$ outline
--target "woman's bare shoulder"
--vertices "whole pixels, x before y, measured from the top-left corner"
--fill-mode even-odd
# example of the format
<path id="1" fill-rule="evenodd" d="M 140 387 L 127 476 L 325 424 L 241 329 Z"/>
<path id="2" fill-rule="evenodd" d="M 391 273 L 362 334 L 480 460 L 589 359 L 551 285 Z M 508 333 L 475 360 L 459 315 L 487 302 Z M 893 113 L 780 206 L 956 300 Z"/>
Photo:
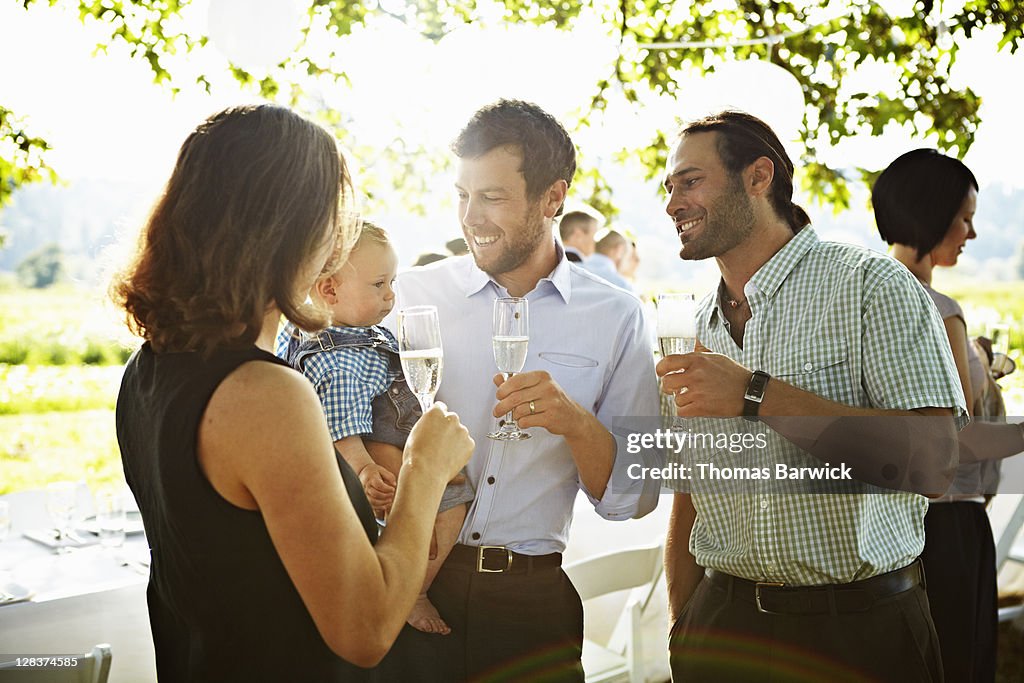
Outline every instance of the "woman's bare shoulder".
<path id="1" fill-rule="evenodd" d="M 287 367 L 268 362 L 252 361 L 237 367 L 215 390 L 207 406 L 201 425 L 201 440 L 218 452 L 243 451 L 249 461 L 263 454 L 271 455 L 296 450 L 308 452 L 310 444 L 329 443 L 329 437 L 320 403 L 311 385 L 302 375 Z"/>

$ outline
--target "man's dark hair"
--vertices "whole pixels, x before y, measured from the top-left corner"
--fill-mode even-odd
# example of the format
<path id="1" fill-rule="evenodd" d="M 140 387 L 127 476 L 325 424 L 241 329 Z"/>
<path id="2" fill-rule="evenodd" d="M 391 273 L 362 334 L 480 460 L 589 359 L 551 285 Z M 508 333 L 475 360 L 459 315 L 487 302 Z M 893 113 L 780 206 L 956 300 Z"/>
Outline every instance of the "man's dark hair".
<path id="1" fill-rule="evenodd" d="M 560 235 L 563 241 L 567 239 L 576 231 L 578 227 L 593 222 L 598 222 L 597 218 L 583 211 L 574 211 L 563 214 L 559 222 L 559 229 Z"/>
<path id="2" fill-rule="evenodd" d="M 735 177 L 758 158 L 765 157 L 772 161 L 775 171 L 770 190 L 770 201 L 777 215 L 786 221 L 794 233 L 811 222 L 806 212 L 792 201 L 794 165 L 774 131 L 765 123 L 756 117 L 741 111 L 724 111 L 687 124 L 679 133 L 680 137 L 693 133 L 717 132 L 717 149 L 722 162 L 728 172 Z"/>
<path id="3" fill-rule="evenodd" d="M 522 157 L 520 171 L 525 178 L 527 197 L 537 199 L 555 182 L 561 178 L 570 186 L 576 169 L 575 149 L 567 132 L 558 121 L 535 104 L 518 100 L 502 99 L 477 111 L 452 144 L 452 151 L 460 158 L 476 158 L 502 146 L 513 147 Z"/>
<path id="4" fill-rule="evenodd" d="M 872 189 L 872 202 L 879 234 L 889 244 L 901 244 L 915 248 L 920 260 L 942 241 L 971 187 L 978 191 L 978 182 L 968 167 L 959 160 L 942 154 L 932 149 L 917 149 L 899 156 L 878 177 Z"/>

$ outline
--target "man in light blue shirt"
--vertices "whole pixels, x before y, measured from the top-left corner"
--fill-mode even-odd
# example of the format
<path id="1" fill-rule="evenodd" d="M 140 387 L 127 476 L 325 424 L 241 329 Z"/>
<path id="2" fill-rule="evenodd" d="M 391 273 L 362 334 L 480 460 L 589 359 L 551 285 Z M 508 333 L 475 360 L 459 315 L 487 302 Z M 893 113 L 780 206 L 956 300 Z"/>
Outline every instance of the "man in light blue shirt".
<path id="1" fill-rule="evenodd" d="M 607 232 L 596 244 L 594 253 L 581 265 L 586 269 L 611 283 L 628 291 L 632 291 L 632 285 L 620 274 L 619 269 L 625 258 L 627 258 L 633 248 L 629 240 L 616 231 L 612 230 Z"/>
<path id="2" fill-rule="evenodd" d="M 411 680 L 456 681 L 491 676 L 528 681 L 543 672 L 548 680 L 581 681 L 582 605 L 560 566 L 577 494 L 581 489 L 603 518 L 623 520 L 648 514 L 657 504 L 657 481 L 628 479 L 625 470 L 641 456 L 627 454 L 625 439 L 611 432 L 619 418 L 659 414 L 652 352 L 639 300 L 567 261 L 553 234 L 552 221 L 560 211 L 575 170 L 575 150 L 563 126 L 533 104 L 503 100 L 478 111 L 453 145 L 458 161 L 459 218 L 473 259 L 451 259 L 399 275 L 396 287 L 399 308 L 430 303 L 438 307 L 445 361 L 438 397 L 458 413 L 478 444 L 466 472 L 478 491 L 458 542 L 431 588 L 430 597 L 453 631 L 446 637 L 405 630 L 380 669 L 385 676 Z M 530 347 L 523 372 L 503 382 L 492 357 L 491 326 L 494 299 L 504 296 L 526 297 L 529 301 Z M 509 410 L 532 438 L 522 441 L 494 441 L 486 437 Z"/>

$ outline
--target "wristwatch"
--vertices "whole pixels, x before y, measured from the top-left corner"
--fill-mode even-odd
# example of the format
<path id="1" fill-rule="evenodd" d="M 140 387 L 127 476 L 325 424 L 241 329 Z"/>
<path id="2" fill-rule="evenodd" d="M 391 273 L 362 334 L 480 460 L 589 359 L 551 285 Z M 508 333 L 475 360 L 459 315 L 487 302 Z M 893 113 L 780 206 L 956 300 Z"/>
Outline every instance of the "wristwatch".
<path id="1" fill-rule="evenodd" d="M 770 377 L 767 373 L 756 369 L 752 374 L 747 386 L 744 397 L 743 417 L 749 421 L 754 421 L 758 414 L 760 405 L 763 399 L 765 389 Z"/>

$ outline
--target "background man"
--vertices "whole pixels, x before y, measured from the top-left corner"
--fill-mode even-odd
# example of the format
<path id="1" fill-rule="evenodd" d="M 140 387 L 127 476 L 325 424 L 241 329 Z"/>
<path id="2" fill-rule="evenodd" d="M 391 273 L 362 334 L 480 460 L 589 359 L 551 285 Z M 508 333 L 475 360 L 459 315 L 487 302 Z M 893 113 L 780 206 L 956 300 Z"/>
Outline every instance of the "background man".
<path id="1" fill-rule="evenodd" d="M 594 237 L 599 228 L 599 223 L 597 219 L 583 211 L 573 211 L 562 216 L 559 222 L 559 229 L 560 235 L 567 259 L 572 262 L 582 262 L 595 252 L 595 242 Z"/>
<path id="2" fill-rule="evenodd" d="M 567 262 L 551 230 L 575 172 L 575 148 L 563 127 L 539 107 L 525 102 L 503 100 L 477 111 L 455 142 L 459 219 L 473 258 L 453 258 L 399 275 L 397 286 L 398 307 L 430 303 L 438 307 L 446 360 L 438 398 L 457 410 L 478 444 L 466 473 L 477 492 L 456 546 L 433 583 L 429 596 L 453 631 L 445 637 L 406 629 L 381 668 L 386 680 L 581 680 L 582 608 L 579 597 L 560 567 L 576 495 L 581 489 L 602 517 L 619 520 L 645 515 L 657 504 L 658 481 L 629 481 L 625 469 L 640 457 L 628 455 L 625 442 L 608 431 L 614 417 L 657 415 L 658 405 L 652 353 L 639 300 Z M 496 373 L 490 339 L 494 299 L 506 295 L 529 299 L 530 341 L 524 372 L 505 381 Z M 494 441 L 485 436 L 509 410 L 532 438 L 515 442 Z"/>
<path id="3" fill-rule="evenodd" d="M 633 246 L 629 240 L 615 230 L 609 230 L 601 239 L 596 242 L 594 253 L 582 264 L 587 270 L 624 289 L 632 291 L 631 285 L 619 271 L 625 267 Z"/>
<path id="4" fill-rule="evenodd" d="M 684 260 L 716 258 L 722 275 L 720 287 L 700 303 L 696 334 L 707 350 L 667 357 L 657 366 L 666 393 L 674 393 L 679 416 L 761 416 L 772 429 L 805 433 L 795 440 L 821 459 L 846 460 L 860 480 L 893 488 L 911 483 L 913 492 L 772 495 L 782 484 L 768 480 L 728 495 L 704 494 L 695 481 L 693 492 L 675 495 L 666 552 L 671 614 L 677 618 L 670 637 L 673 674 L 679 680 L 774 680 L 778 677 L 829 678 L 840 672 L 873 680 L 941 680 L 941 665 L 917 559 L 924 542 L 925 493 L 941 494 L 957 461 L 952 414 L 964 415 L 963 397 L 943 328 L 928 296 L 908 272 L 892 259 L 857 247 L 819 241 L 802 209 L 792 203 L 793 165 L 774 132 L 754 116 L 725 112 L 686 126 L 667 164 L 668 213 L 674 222 Z M 907 424 L 948 426 L 925 434 L 921 452 L 905 456 L 917 445 L 883 423 L 904 417 Z M 763 465 L 809 456 L 779 437 L 759 454 Z M 817 422 L 778 416 L 825 416 Z"/>

